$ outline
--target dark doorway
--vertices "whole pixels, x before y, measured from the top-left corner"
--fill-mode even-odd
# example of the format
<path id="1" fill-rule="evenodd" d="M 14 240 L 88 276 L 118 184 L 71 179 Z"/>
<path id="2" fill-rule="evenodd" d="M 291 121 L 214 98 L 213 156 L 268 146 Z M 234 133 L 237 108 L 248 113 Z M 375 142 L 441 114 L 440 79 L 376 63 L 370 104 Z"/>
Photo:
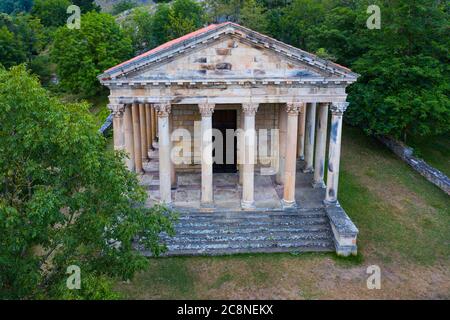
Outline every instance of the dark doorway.
<path id="1" fill-rule="evenodd" d="M 213 114 L 212 125 L 213 129 L 219 130 L 222 134 L 223 140 L 223 157 L 222 161 L 216 160 L 213 165 L 213 171 L 217 173 L 233 173 L 237 172 L 236 159 L 237 161 L 237 139 L 233 134 L 233 137 L 227 137 L 226 130 L 231 129 L 236 130 L 237 110 L 215 110 Z M 227 156 L 227 152 L 233 152 L 234 156 L 233 163 L 227 163 Z M 217 156 L 216 155 L 216 150 L 213 150 L 213 157 Z M 232 143 L 227 141 L 227 139 L 233 139 Z M 215 163 L 217 162 L 222 162 L 220 163 Z M 230 158 L 229 154 L 228 158 Z"/>

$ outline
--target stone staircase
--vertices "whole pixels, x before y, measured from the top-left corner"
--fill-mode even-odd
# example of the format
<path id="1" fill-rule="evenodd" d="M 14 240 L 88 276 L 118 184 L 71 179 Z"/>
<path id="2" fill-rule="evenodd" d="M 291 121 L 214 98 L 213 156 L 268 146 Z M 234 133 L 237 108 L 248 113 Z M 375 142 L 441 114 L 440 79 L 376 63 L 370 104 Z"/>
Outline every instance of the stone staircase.
<path id="1" fill-rule="evenodd" d="M 179 221 L 176 226 L 176 233 L 174 237 L 163 236 L 163 240 L 167 245 L 168 249 L 167 256 L 186 255 L 220 255 L 240 253 L 297 252 L 331 252 L 335 250 L 332 233 L 327 215 L 323 209 L 300 209 L 294 212 L 245 212 L 181 213 Z M 143 254 L 150 255 L 149 251 Z"/>

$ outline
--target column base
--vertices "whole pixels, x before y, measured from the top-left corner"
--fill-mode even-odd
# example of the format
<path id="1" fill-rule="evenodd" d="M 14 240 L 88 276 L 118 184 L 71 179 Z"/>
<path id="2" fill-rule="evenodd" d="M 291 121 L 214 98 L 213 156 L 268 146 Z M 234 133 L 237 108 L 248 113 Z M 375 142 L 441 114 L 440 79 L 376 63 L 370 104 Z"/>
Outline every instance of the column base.
<path id="1" fill-rule="evenodd" d="M 203 212 L 213 212 L 215 208 L 214 202 L 201 202 L 200 205 L 200 211 Z"/>
<path id="2" fill-rule="evenodd" d="M 281 200 L 282 209 L 285 210 L 293 210 L 297 209 L 297 205 L 296 201 L 287 201 L 284 199 Z"/>
<path id="3" fill-rule="evenodd" d="M 159 201 L 159 204 L 162 205 L 166 206 L 168 209 L 172 209 L 173 207 L 173 203 L 172 201 L 168 202 L 164 201 Z"/>
<path id="4" fill-rule="evenodd" d="M 305 168 L 301 169 L 302 173 L 312 173 L 314 172 L 314 168 L 310 167 L 312 168 Z"/>
<path id="5" fill-rule="evenodd" d="M 320 181 L 318 182 L 314 182 L 312 183 L 312 187 L 316 189 L 322 188 L 322 189 L 326 188 L 326 186 L 324 182 L 325 181 Z"/>
<path id="6" fill-rule="evenodd" d="M 244 210 L 254 210 L 256 208 L 255 205 L 254 201 L 241 201 L 241 208 Z"/>
<path id="7" fill-rule="evenodd" d="M 299 160 L 305 161 L 303 160 L 305 160 L 304 156 L 299 156 Z"/>
<path id="8" fill-rule="evenodd" d="M 323 199 L 323 204 L 328 207 L 331 206 L 340 206 L 338 201 L 336 200 L 329 200 L 325 199 L 324 201 Z"/>

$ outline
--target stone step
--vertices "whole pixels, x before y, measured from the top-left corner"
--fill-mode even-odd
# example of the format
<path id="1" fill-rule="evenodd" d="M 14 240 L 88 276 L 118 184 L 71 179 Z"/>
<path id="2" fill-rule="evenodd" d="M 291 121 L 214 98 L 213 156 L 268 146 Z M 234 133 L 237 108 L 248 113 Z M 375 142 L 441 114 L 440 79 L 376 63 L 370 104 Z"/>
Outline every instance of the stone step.
<path id="1" fill-rule="evenodd" d="M 230 221 L 226 223 L 218 221 L 195 221 L 195 220 L 183 222 L 182 224 L 177 224 L 176 228 L 181 229 L 179 228 L 188 229 L 197 228 L 212 229 L 220 227 L 224 228 L 227 227 L 237 227 L 241 228 L 248 227 L 258 228 L 260 227 L 283 226 L 295 226 L 299 227 L 304 226 L 323 225 L 328 223 L 328 219 L 325 217 L 321 217 L 317 218 L 289 219 L 267 220 L 263 219 L 259 220 L 242 220 Z"/>
<path id="2" fill-rule="evenodd" d="M 202 227 L 184 228 L 185 227 L 176 227 L 176 232 L 178 236 L 184 235 L 191 236 L 222 235 L 244 235 L 264 233 L 268 234 L 289 233 L 303 233 L 310 232 L 308 233 L 321 232 L 329 232 L 331 231 L 330 227 L 326 224 L 319 224 L 317 225 L 291 226 L 277 226 L 257 227 L 253 226 L 234 228 L 217 226 L 216 228 L 212 228 L 206 229 Z"/>
<path id="3" fill-rule="evenodd" d="M 178 234 L 172 238 L 164 238 L 168 245 L 181 243 L 186 244 L 202 244 L 206 245 L 211 243 L 222 242 L 231 242 L 235 241 L 249 243 L 260 241 L 271 241 L 277 243 L 288 241 L 303 241 L 324 240 L 328 240 L 330 237 L 330 230 L 315 232 L 294 232 L 290 233 L 282 232 L 261 232 L 228 234 L 224 233 L 220 234 L 186 234 L 182 235 Z"/>
<path id="4" fill-rule="evenodd" d="M 309 241 L 305 240 L 299 241 L 260 241 L 244 242 L 240 241 L 234 242 L 217 242 L 206 244 L 192 244 L 190 243 L 178 245 L 168 245 L 168 251 L 163 255 L 167 256 L 190 255 L 224 255 L 240 253 L 264 253 L 287 252 L 330 252 L 334 251 L 334 244 L 332 240 L 320 241 Z M 148 255 L 148 252 L 143 253 Z"/>

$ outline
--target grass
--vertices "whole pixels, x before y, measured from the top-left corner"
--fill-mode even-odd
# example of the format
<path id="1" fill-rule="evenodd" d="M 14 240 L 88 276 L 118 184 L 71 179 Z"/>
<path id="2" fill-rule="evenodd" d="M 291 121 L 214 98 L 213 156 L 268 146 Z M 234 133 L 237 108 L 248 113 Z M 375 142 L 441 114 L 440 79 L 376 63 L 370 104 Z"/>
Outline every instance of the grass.
<path id="1" fill-rule="evenodd" d="M 344 259 L 331 254 L 253 254 L 218 257 L 151 258 L 149 268 L 135 277 L 130 283 L 118 283 L 117 288 L 125 298 L 134 299 L 214 299 L 336 299 L 431 298 L 450 299 L 450 197 L 424 179 L 375 140 L 362 134 L 358 128 L 344 127 L 339 196 L 341 204 L 360 230 L 358 241 L 359 256 Z M 379 265 L 382 271 L 382 290 L 368 290 L 366 286 L 367 275 L 366 268 L 374 264 Z"/>
<path id="2" fill-rule="evenodd" d="M 431 165 L 436 168 L 440 170 L 448 176 L 450 176 L 450 135 L 441 135 L 443 136 L 438 136 L 422 138 L 412 137 L 408 143 L 409 145 L 414 148 L 416 155 L 422 158 Z"/>

